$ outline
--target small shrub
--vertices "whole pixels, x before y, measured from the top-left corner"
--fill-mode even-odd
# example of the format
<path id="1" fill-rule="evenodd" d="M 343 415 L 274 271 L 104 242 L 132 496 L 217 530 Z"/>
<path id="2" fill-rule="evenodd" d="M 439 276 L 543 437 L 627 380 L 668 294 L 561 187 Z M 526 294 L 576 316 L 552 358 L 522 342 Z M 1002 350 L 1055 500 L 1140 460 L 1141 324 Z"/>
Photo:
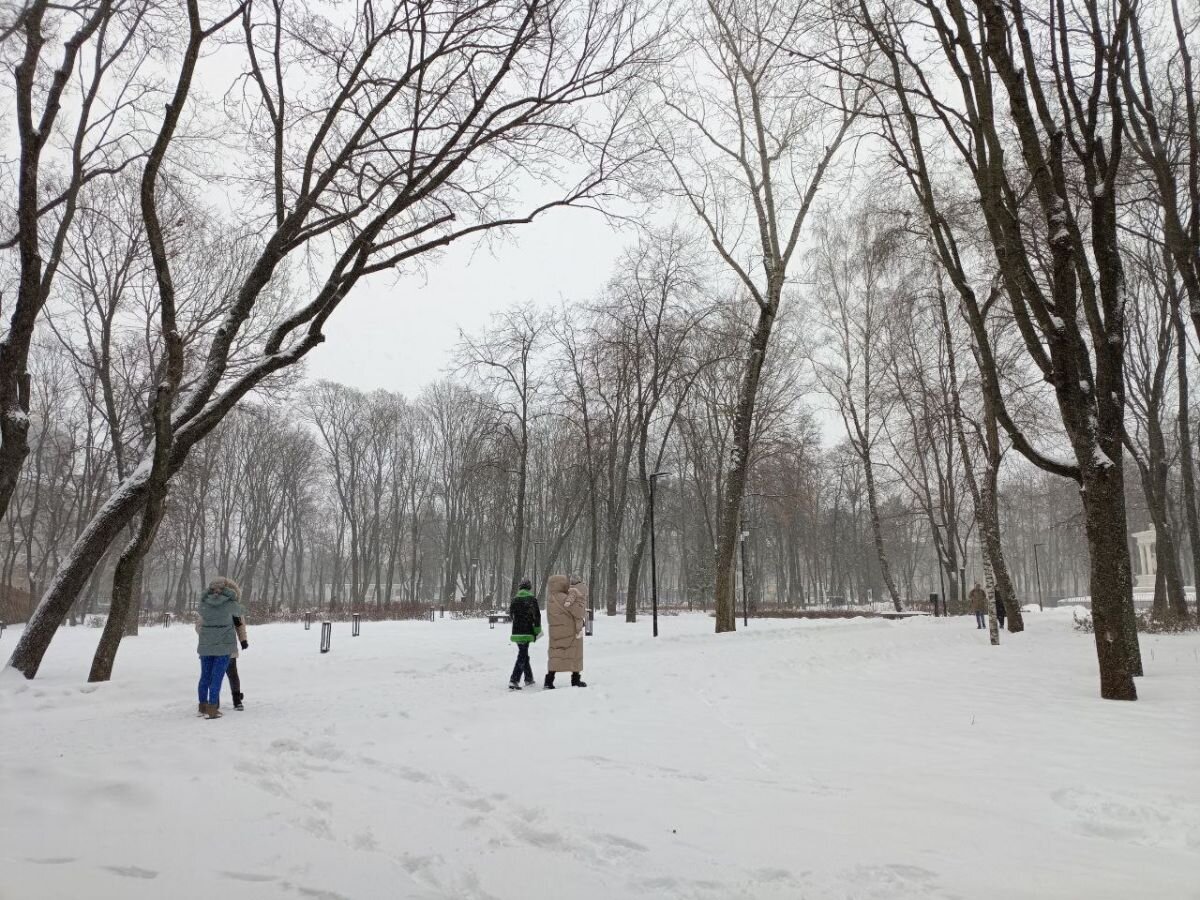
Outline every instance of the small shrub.
<path id="1" fill-rule="evenodd" d="M 1160 619 L 1154 617 L 1150 610 L 1136 614 L 1137 632 L 1145 634 L 1179 634 L 1200 631 L 1200 623 L 1192 617 Z M 1074 624 L 1074 630 L 1089 634 L 1094 633 L 1094 625 L 1090 611 L 1078 608 L 1073 612 Z"/>

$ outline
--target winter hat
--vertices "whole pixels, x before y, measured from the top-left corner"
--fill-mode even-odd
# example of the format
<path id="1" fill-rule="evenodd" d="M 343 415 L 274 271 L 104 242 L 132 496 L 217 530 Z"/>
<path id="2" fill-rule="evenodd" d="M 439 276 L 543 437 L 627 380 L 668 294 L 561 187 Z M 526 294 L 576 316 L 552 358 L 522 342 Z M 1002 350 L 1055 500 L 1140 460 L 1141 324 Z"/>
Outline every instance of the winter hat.
<path id="1" fill-rule="evenodd" d="M 520 590 L 525 590 L 527 591 L 532 589 L 532 583 L 530 579 L 526 578 L 520 582 L 519 587 Z"/>
<path id="2" fill-rule="evenodd" d="M 217 593 L 224 591 L 228 591 L 236 597 L 240 596 L 240 588 L 236 582 L 224 576 L 218 576 L 210 582 L 208 589 L 210 592 Z"/>

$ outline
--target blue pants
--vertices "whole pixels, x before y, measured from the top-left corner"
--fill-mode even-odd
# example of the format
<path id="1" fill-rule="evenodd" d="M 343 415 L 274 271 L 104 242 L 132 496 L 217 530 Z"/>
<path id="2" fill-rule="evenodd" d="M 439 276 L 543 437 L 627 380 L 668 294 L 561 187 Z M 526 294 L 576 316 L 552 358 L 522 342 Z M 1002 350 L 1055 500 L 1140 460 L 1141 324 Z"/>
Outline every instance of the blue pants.
<path id="1" fill-rule="evenodd" d="M 982 629 L 986 627 L 985 618 L 985 613 L 981 612 L 977 612 L 975 613 L 977 624 L 977 629 Z"/>
<path id="2" fill-rule="evenodd" d="M 230 656 L 200 656 L 201 671 L 198 689 L 199 702 L 215 705 L 219 705 L 220 690 L 225 673 L 230 661 Z"/>

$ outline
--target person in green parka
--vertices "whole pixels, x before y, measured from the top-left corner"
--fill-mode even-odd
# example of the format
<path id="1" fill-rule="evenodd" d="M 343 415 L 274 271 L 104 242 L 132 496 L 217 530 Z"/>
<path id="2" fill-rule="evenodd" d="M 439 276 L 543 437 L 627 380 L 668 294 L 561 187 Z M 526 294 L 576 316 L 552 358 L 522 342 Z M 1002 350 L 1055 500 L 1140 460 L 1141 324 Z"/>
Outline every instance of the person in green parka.
<path id="1" fill-rule="evenodd" d="M 509 683 L 510 690 L 521 690 L 522 675 L 526 686 L 534 685 L 534 680 L 529 655 L 529 644 L 537 640 L 542 633 L 540 609 L 533 593 L 530 579 L 523 579 L 509 609 L 512 625 L 511 641 L 517 644 L 518 652 L 517 658 Z"/>
<path id="2" fill-rule="evenodd" d="M 199 702 L 199 715 L 212 719 L 221 717 L 219 706 L 220 690 L 230 659 L 239 644 L 235 621 L 245 617 L 239 602 L 240 588 L 232 579 L 218 577 L 212 581 L 199 600 L 198 611 L 200 622 L 197 652 L 200 659 L 201 671 L 198 688 Z"/>

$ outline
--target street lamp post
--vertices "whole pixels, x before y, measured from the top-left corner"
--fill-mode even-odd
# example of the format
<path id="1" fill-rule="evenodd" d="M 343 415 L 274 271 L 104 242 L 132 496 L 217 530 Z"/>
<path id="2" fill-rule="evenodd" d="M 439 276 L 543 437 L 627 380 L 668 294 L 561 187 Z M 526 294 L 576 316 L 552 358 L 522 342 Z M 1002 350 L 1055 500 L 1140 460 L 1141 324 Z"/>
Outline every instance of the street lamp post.
<path id="1" fill-rule="evenodd" d="M 1035 574 L 1037 582 L 1038 593 L 1039 611 L 1044 611 L 1042 585 L 1040 575 L 1040 566 L 1038 554 L 1038 547 L 1044 547 L 1045 543 L 1035 543 L 1033 547 L 1035 563 Z"/>
<path id="2" fill-rule="evenodd" d="M 649 477 L 649 502 L 650 524 L 651 559 L 652 622 L 652 633 L 654 637 L 658 637 L 658 607 L 656 561 L 656 536 L 655 513 L 656 481 L 660 478 L 667 477 L 671 473 L 664 471 L 653 472 Z"/>

